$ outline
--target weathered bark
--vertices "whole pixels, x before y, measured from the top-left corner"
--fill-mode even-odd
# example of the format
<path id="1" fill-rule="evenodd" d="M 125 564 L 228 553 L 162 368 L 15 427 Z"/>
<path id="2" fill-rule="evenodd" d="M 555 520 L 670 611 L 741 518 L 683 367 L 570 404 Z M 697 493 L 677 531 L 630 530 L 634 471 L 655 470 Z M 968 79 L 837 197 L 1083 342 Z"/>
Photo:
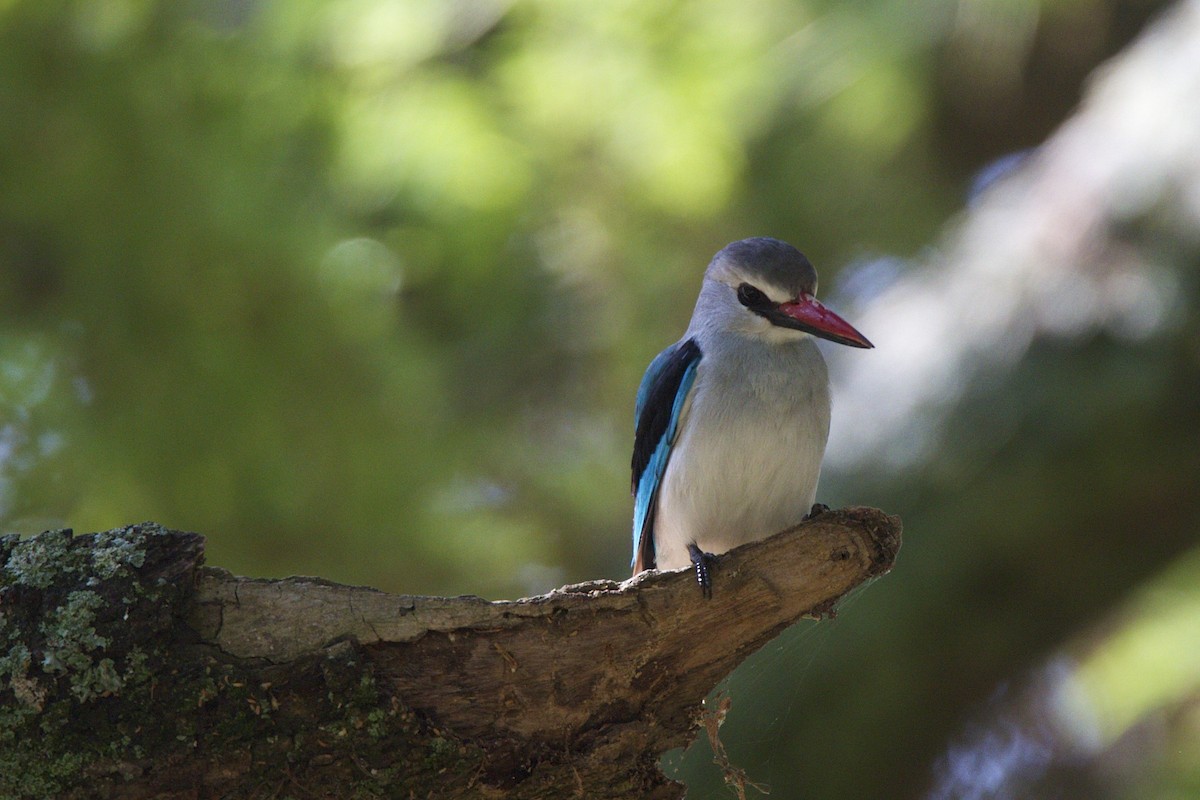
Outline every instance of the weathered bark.
<path id="1" fill-rule="evenodd" d="M 148 524 L 78 538 L 61 531 L 0 545 L 0 633 L 7 633 L 8 655 L 0 659 L 0 795 L 133 798 L 270 797 L 333 797 L 680 798 L 684 789 L 657 770 L 660 753 L 695 739 L 706 694 L 747 656 L 801 617 L 826 617 L 849 589 L 890 570 L 900 543 L 900 521 L 871 508 L 851 508 L 826 513 L 788 531 L 717 558 L 714 600 L 703 600 L 690 572 L 646 573 L 623 583 L 600 581 L 564 587 L 546 595 L 509 602 L 396 595 L 309 578 L 258 581 L 202 566 L 203 538 Z"/>

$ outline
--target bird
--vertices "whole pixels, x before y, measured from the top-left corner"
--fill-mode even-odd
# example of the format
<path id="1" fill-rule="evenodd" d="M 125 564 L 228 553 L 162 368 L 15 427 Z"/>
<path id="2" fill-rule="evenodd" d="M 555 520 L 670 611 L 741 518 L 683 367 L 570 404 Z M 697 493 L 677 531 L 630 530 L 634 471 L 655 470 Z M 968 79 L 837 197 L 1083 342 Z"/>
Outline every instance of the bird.
<path id="1" fill-rule="evenodd" d="M 871 349 L 874 345 L 851 325 L 816 299 L 817 274 L 809 259 L 792 245 L 771 237 L 756 237 L 733 242 L 717 252 L 707 267 L 691 320 L 682 338 L 659 353 L 649 365 L 637 390 L 632 461 L 633 525 L 633 575 L 648 569 L 672 570 L 692 565 L 704 598 L 712 598 L 710 566 L 714 555 L 790 527 L 825 508 L 813 505 L 832 414 L 828 371 L 814 337 L 857 348 Z"/>

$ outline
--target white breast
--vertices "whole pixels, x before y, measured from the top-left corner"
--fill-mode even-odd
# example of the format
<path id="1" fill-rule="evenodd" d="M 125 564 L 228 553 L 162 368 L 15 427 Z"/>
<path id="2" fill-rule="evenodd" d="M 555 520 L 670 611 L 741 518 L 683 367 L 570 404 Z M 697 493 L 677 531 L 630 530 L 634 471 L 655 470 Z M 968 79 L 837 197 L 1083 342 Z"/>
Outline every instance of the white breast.
<path id="1" fill-rule="evenodd" d="M 695 388 L 659 492 L 654 534 L 658 568 L 671 569 L 690 564 L 688 545 L 694 543 L 706 552 L 718 553 L 749 541 L 762 538 L 799 522 L 813 504 L 829 427 L 830 399 L 826 366 L 813 341 L 806 339 L 782 344 L 740 339 L 702 344 L 703 356 L 697 371 Z"/>

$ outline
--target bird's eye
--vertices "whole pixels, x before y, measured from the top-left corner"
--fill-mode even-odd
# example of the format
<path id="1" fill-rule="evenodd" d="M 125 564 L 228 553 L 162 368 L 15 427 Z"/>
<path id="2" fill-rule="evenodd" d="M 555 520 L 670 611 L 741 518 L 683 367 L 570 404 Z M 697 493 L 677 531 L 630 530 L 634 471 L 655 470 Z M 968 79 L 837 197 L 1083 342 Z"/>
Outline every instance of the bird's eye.
<path id="1" fill-rule="evenodd" d="M 770 299 L 761 291 L 755 287 L 747 283 L 741 283 L 737 290 L 737 296 L 739 301 L 742 305 L 752 309 L 759 308 L 772 305 Z"/>

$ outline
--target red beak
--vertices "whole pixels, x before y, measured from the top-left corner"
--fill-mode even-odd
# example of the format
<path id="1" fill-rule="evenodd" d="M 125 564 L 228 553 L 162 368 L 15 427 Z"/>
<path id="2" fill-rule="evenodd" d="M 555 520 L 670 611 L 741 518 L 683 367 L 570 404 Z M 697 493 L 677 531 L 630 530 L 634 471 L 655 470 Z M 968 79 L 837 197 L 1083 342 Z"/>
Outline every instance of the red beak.
<path id="1" fill-rule="evenodd" d="M 794 327 L 814 335 L 841 344 L 861 348 L 873 348 L 873 344 L 858 331 L 842 318 L 819 302 L 815 297 L 803 292 L 796 301 L 781 303 L 777 309 L 795 322 Z"/>

